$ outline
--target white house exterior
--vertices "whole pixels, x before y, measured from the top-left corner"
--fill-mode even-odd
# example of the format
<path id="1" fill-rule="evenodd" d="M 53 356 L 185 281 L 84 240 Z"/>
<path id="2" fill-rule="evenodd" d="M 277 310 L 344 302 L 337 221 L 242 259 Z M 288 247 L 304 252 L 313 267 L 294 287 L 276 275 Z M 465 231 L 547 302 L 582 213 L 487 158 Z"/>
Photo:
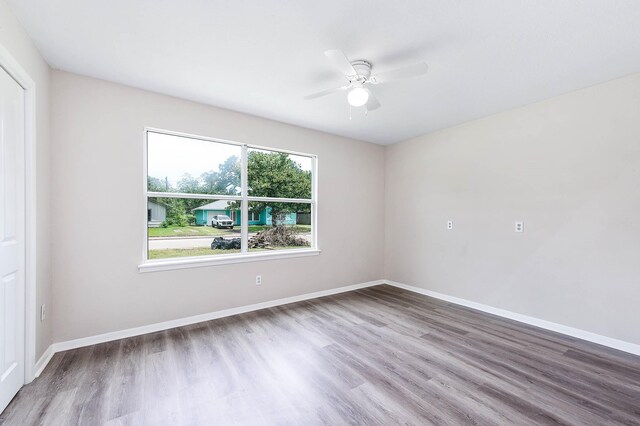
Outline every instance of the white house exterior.
<path id="1" fill-rule="evenodd" d="M 166 206 L 151 201 L 147 201 L 147 219 L 149 227 L 158 227 L 166 218 Z"/>

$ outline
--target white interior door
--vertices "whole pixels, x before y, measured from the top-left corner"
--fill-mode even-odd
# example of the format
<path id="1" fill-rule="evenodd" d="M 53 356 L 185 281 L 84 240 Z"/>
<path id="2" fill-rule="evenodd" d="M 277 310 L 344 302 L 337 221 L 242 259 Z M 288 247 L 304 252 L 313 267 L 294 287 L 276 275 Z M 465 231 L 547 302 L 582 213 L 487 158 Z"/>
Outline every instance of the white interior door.
<path id="1" fill-rule="evenodd" d="M 25 183 L 24 131 L 25 97 L 24 90 L 4 69 L 0 68 L 0 412 L 4 409 L 24 383 L 25 375 L 24 355 L 25 345 Z"/>

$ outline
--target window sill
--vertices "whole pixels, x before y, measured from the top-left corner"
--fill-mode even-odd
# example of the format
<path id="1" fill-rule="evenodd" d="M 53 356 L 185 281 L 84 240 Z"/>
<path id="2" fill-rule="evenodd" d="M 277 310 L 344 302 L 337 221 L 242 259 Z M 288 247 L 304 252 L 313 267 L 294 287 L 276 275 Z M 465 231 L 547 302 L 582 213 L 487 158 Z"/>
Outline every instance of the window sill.
<path id="1" fill-rule="evenodd" d="M 139 265 L 137 270 L 141 273 L 172 270 L 231 264 L 291 258 L 317 256 L 322 252 L 318 249 L 302 249 L 298 250 L 289 250 L 281 252 L 255 253 L 211 256 L 203 258 L 187 258 L 163 260 L 149 260 Z"/>

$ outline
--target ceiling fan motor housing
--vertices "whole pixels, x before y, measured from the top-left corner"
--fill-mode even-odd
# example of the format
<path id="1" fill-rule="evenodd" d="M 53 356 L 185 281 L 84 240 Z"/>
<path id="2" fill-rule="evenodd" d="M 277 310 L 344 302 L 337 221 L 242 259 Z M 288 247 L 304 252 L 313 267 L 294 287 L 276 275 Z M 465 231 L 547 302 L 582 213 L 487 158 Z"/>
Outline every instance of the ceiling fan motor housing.
<path id="1" fill-rule="evenodd" d="M 369 79 L 371 75 L 371 71 L 372 67 L 371 63 L 364 60 L 358 60 L 351 62 L 351 64 L 358 74 L 356 81 L 361 81 Z"/>

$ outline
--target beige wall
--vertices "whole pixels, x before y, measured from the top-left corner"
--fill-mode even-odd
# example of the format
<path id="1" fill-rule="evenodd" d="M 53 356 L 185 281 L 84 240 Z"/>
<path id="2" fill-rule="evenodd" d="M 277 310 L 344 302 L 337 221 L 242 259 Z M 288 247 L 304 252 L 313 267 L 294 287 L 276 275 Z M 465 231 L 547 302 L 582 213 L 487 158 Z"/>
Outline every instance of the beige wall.
<path id="1" fill-rule="evenodd" d="M 623 78 L 387 147 L 386 152 L 386 278 L 393 280 L 638 344 L 640 334 L 640 74 Z M 525 233 L 513 232 L 516 219 L 525 221 Z M 454 230 L 446 231 L 446 220 L 454 220 Z"/>
<path id="2" fill-rule="evenodd" d="M 383 276 L 383 259 L 384 151 L 383 147 L 339 137 L 59 71 L 52 71 L 53 198 L 52 203 L 54 306 L 54 340 L 58 342 L 265 301 L 379 279 Z M 146 232 L 140 224 L 146 213 L 146 203 L 143 197 L 143 130 L 147 126 L 317 154 L 319 165 L 319 241 L 322 252 L 319 256 L 140 274 L 137 269 L 141 259 L 141 245 Z M 262 274 L 263 286 L 255 287 L 256 274 Z"/>
<path id="3" fill-rule="evenodd" d="M 50 180 L 49 117 L 49 68 L 5 1 L 0 0 L 0 45 L 4 46 L 36 83 L 36 125 L 36 201 L 38 211 L 43 213 L 37 216 L 36 230 L 37 238 L 36 302 L 38 307 L 42 304 L 47 304 L 49 312 L 52 314 L 50 268 L 50 189 L 49 184 Z M 45 322 L 40 322 L 39 315 L 39 309 L 36 309 L 36 360 L 40 357 L 51 343 L 52 331 L 50 316 Z"/>
<path id="4" fill-rule="evenodd" d="M 37 357 L 53 342 L 57 342 L 386 277 L 396 281 L 640 344 L 640 327 L 637 306 L 640 296 L 640 220 L 640 74 L 624 78 L 428 135 L 385 148 L 58 71 L 51 72 L 4 1 L 0 0 L 0 40 L 38 84 L 37 138 L 38 268 L 36 303 L 49 305 L 49 321 L 37 322 Z M 137 272 L 144 230 L 139 226 L 145 210 L 142 198 L 142 131 L 145 125 L 313 153 L 319 155 L 320 256 L 144 274 Z M 348 232 L 333 224 L 354 216 L 360 219 L 349 223 Z M 525 234 L 513 233 L 515 220 L 525 221 Z M 255 274 L 263 275 L 263 287 L 253 285 Z M 49 144 L 49 104 L 51 108 L 52 151 Z M 454 220 L 454 231 L 446 231 L 446 220 Z M 384 245 L 381 224 L 386 222 Z M 108 210 L 108 218 L 95 215 Z"/>

